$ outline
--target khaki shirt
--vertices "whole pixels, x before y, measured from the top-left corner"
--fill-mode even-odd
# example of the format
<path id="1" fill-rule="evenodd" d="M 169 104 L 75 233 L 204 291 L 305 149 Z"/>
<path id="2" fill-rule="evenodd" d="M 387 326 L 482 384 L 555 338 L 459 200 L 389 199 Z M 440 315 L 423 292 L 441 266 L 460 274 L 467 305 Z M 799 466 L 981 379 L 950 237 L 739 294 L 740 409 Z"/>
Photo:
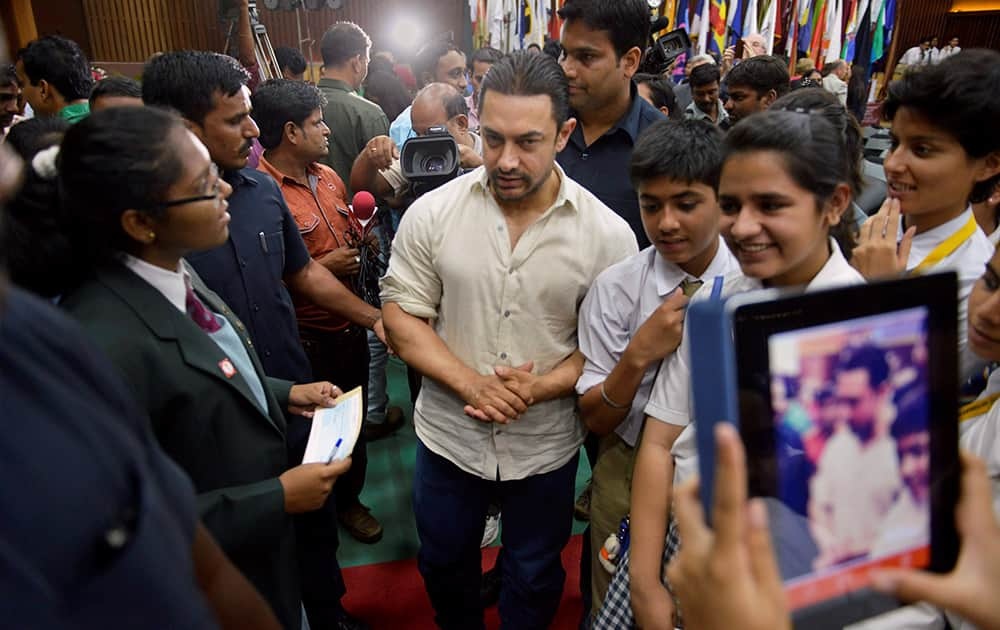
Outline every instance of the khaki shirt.
<path id="1" fill-rule="evenodd" d="M 394 241 L 388 270 L 382 281 L 382 301 L 395 303 L 412 316 L 433 320 L 433 328 L 459 360 L 481 374 L 492 374 L 496 365 L 519 366 L 533 360 L 535 374 L 546 374 L 577 350 L 577 316 L 580 305 L 593 281 L 605 268 L 638 252 L 636 240 L 627 223 L 554 165 L 561 184 L 555 203 L 524 233 L 512 250 L 505 217 L 489 190 L 486 168 L 479 168 L 421 197 L 406 211 Z M 574 457 L 585 435 L 573 395 L 533 405 L 520 419 L 507 425 L 480 422 L 463 414 L 464 402 L 443 385 L 425 378 L 413 413 L 417 435 L 428 448 L 470 474 L 489 479 L 514 480 L 555 470 Z"/>

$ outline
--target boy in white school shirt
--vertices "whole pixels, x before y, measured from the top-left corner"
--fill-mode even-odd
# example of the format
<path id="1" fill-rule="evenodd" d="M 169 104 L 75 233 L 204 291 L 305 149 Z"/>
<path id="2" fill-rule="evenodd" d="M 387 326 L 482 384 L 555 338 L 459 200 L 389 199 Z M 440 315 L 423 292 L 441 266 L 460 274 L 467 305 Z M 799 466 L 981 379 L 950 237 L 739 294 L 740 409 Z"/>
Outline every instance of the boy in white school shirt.
<path id="1" fill-rule="evenodd" d="M 652 246 L 605 270 L 592 285 L 580 309 L 578 329 L 580 348 L 587 362 L 576 386 L 581 416 L 588 429 L 601 437 L 600 452 L 594 469 L 591 503 L 592 595 L 593 613 L 600 608 L 612 576 L 598 559 L 607 536 L 617 533 L 621 519 L 628 514 L 633 456 L 643 421 L 643 411 L 661 360 L 675 350 L 680 341 L 687 297 L 715 278 L 738 270 L 738 264 L 719 235 L 720 212 L 716 194 L 721 163 L 721 131 L 702 121 L 659 121 L 646 130 L 632 152 L 630 176 L 638 194 L 641 220 Z"/>
<path id="2" fill-rule="evenodd" d="M 918 73 L 910 73 L 890 85 L 882 116 L 892 123 L 892 148 L 884 163 L 890 196 L 880 211 L 864 224 L 851 263 L 868 279 L 889 275 L 955 271 L 959 279 L 959 343 L 961 376 L 970 375 L 983 361 L 967 349 L 967 303 L 974 284 L 994 250 L 985 233 L 977 225 L 970 205 L 988 198 L 1000 176 L 1000 128 L 993 122 L 1000 119 L 1000 105 L 995 98 L 1000 88 L 1000 53 L 974 49 L 949 58 Z"/>

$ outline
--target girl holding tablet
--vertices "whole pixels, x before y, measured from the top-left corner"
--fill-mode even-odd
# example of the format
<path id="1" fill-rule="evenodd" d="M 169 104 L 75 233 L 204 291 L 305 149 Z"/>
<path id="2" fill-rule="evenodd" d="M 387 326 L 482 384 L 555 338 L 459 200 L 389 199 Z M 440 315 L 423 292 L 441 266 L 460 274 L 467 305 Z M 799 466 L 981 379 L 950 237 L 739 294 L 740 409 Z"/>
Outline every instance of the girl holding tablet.
<path id="1" fill-rule="evenodd" d="M 692 299 L 707 299 L 714 292 L 724 295 L 765 287 L 805 287 L 812 290 L 865 282 L 862 276 L 848 264 L 844 251 L 850 252 L 851 239 L 841 220 L 851 201 L 851 180 L 842 133 L 821 115 L 783 111 L 770 111 L 754 115 L 736 125 L 727 135 L 718 197 L 722 211 L 721 230 L 742 271 L 715 279 L 712 287 L 707 286 Z M 696 447 L 690 401 L 690 340 L 686 335 L 680 348 L 663 365 L 646 408 L 647 418 L 635 467 L 631 508 L 631 601 L 637 623 L 644 628 L 668 627 L 675 606 L 661 578 L 664 558 L 676 549 L 677 539 L 673 526 L 667 537 L 672 487 L 697 472 Z"/>

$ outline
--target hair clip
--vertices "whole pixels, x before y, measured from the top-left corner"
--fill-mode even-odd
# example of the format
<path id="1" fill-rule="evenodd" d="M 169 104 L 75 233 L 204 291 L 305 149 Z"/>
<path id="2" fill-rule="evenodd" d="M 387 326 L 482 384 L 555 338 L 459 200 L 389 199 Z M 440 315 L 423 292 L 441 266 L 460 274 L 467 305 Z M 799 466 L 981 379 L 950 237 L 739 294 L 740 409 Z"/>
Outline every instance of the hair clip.
<path id="1" fill-rule="evenodd" d="M 37 153 L 31 161 L 31 167 L 40 178 L 47 180 L 53 180 L 58 174 L 57 159 L 60 152 L 60 145 L 54 145 Z"/>

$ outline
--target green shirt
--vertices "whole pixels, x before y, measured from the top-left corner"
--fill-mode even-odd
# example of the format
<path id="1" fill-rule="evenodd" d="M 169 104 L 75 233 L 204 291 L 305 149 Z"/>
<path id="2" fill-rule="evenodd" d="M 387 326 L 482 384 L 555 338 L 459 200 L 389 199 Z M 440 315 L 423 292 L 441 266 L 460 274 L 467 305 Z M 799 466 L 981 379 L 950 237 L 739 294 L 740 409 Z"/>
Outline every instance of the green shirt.
<path id="1" fill-rule="evenodd" d="M 74 124 L 89 116 L 90 112 L 89 102 L 80 103 L 69 105 L 60 110 L 58 115 L 67 121 L 71 124 Z"/>
<path id="2" fill-rule="evenodd" d="M 388 135 L 389 123 L 386 116 L 379 106 L 361 97 L 346 82 L 322 77 L 317 86 L 326 98 L 327 102 L 323 109 L 323 118 L 331 130 L 329 154 L 323 161 L 340 176 L 348 190 L 348 200 L 353 193 L 350 189 L 350 175 L 354 161 L 372 138 L 381 135 Z"/>

